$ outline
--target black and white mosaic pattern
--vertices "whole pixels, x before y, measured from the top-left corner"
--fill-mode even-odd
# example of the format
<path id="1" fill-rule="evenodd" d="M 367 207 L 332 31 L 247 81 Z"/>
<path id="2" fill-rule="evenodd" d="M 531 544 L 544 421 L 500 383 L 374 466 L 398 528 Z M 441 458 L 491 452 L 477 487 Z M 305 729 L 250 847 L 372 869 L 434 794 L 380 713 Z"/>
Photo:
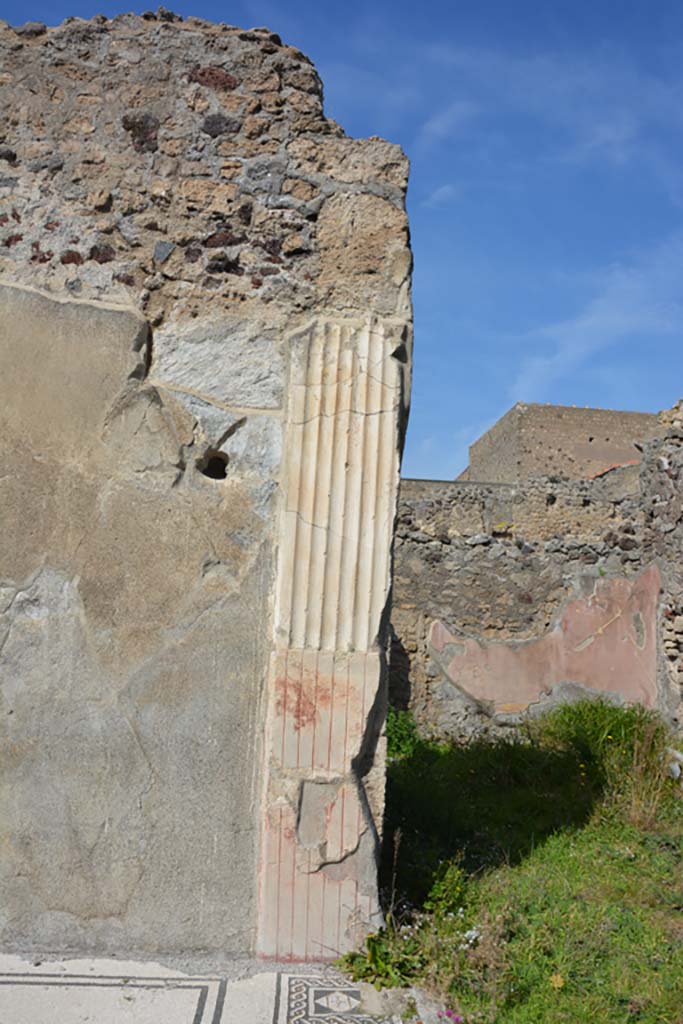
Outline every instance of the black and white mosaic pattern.
<path id="1" fill-rule="evenodd" d="M 328 971 L 315 975 L 301 975 L 269 971 L 232 982 L 216 977 L 189 977 L 170 973 L 155 975 L 143 971 L 126 974 L 101 973 L 94 961 L 91 973 L 85 974 L 52 965 L 23 965 L 17 970 L 5 971 L 0 968 L 0 1024 L 386 1024 L 364 1010 L 361 989 Z M 115 965 L 124 971 L 128 965 Z"/>
<path id="2" fill-rule="evenodd" d="M 223 979 L 174 977 L 114 977 L 105 975 L 58 973 L 13 973 L 0 973 L 0 1024 L 55 1024 L 55 1020 L 70 1024 L 72 1010 L 74 1021 L 97 1021 L 103 1012 L 106 1020 L 126 1010 L 126 1021 L 147 1021 L 151 1014 L 161 1013 L 168 1024 L 221 1024 L 226 992 L 226 983 Z"/>
<path id="3" fill-rule="evenodd" d="M 273 1024 L 381 1024 L 378 1018 L 369 1016 L 362 1011 L 361 990 L 341 981 L 338 984 L 322 977 L 281 976 L 279 980 L 279 988 L 286 987 L 286 1013 L 284 1017 L 278 1015 L 277 1008 Z"/>

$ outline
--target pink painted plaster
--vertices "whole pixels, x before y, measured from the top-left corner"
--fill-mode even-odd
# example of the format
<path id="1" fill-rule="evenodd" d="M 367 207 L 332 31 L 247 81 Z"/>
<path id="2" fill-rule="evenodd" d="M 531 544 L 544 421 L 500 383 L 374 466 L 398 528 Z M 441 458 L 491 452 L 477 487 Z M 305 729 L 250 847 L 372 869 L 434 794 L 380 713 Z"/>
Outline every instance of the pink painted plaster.
<path id="1" fill-rule="evenodd" d="M 430 632 L 430 644 L 443 669 L 455 685 L 476 699 L 491 704 L 497 712 L 515 712 L 523 710 L 549 693 L 556 684 L 570 681 L 597 690 L 620 694 L 627 702 L 639 702 L 651 708 L 656 702 L 656 628 L 660 575 L 657 566 L 651 566 L 634 579 L 597 579 L 592 595 L 569 601 L 550 631 L 540 638 L 528 641 L 490 642 L 457 638 L 439 621 L 433 623 Z"/>

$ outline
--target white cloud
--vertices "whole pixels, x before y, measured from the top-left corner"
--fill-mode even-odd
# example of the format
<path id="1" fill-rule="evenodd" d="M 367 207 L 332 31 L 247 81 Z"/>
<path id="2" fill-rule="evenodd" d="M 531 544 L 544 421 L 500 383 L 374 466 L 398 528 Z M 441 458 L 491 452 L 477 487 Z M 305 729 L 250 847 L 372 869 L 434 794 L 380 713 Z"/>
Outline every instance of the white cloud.
<path id="1" fill-rule="evenodd" d="M 638 118 L 631 111 L 621 110 L 613 110 L 604 118 L 597 116 L 587 118 L 584 122 L 577 125 L 577 141 L 561 153 L 560 158 L 564 160 L 581 163 L 596 156 L 606 158 L 617 164 L 625 164 L 633 155 L 641 128 Z"/>
<path id="2" fill-rule="evenodd" d="M 454 100 L 442 109 L 437 111 L 428 118 L 422 126 L 419 135 L 419 141 L 424 144 L 434 143 L 453 136 L 458 133 L 475 117 L 479 110 L 478 104 L 465 100 Z"/>
<path id="3" fill-rule="evenodd" d="M 544 122 L 549 130 L 561 133 L 554 141 L 557 158 L 577 161 L 602 157 L 621 164 L 631 157 L 644 157 L 640 144 L 646 134 L 652 146 L 651 130 L 669 133 L 683 130 L 683 77 L 648 74 L 638 69 L 619 52 L 604 47 L 582 54 L 542 52 L 529 56 L 519 56 L 496 50 L 432 46 L 425 49 L 425 62 L 442 69 L 436 76 L 460 99 L 453 105 L 456 121 L 461 127 L 472 119 L 471 113 L 457 122 L 457 110 L 477 112 L 482 117 L 497 117 L 512 114 L 528 116 Z M 426 122 L 423 132 L 433 123 L 430 138 L 435 142 L 448 136 L 447 123 L 449 106 Z"/>
<path id="4" fill-rule="evenodd" d="M 683 234 L 678 234 L 629 265 L 613 265 L 596 278 L 596 295 L 574 317 L 542 326 L 514 340 L 520 349 L 531 343 L 547 345 L 549 354 L 530 356 L 524 359 L 509 392 L 511 400 L 538 400 L 546 397 L 551 384 L 568 376 L 591 359 L 598 352 L 633 337 L 676 337 L 683 345 L 683 294 L 680 281 L 680 268 L 683 261 Z"/>
<path id="5" fill-rule="evenodd" d="M 449 183 L 440 186 L 436 188 L 421 202 L 420 206 L 431 208 L 439 208 L 449 204 L 461 196 L 462 192 L 462 188 L 453 184 Z"/>

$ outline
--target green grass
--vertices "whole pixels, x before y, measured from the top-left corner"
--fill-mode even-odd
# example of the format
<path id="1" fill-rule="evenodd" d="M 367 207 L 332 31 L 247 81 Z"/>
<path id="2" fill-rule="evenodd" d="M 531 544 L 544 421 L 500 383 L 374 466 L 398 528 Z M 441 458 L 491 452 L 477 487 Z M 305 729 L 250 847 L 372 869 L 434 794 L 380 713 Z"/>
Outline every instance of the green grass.
<path id="1" fill-rule="evenodd" d="M 387 929 L 369 939 L 365 952 L 347 957 L 344 964 L 355 976 L 383 985 L 422 984 L 439 994 L 445 1007 L 465 1020 L 507 1024 L 553 1024 L 557 1022 L 683 1024 L 683 807 L 679 789 L 666 776 L 665 748 L 671 737 L 659 719 L 640 708 L 620 708 L 604 702 L 586 702 L 559 709 L 533 727 L 522 743 L 478 742 L 466 748 L 420 740 L 409 716 L 393 712 L 390 723 L 385 858 L 382 870 L 387 910 Z"/>

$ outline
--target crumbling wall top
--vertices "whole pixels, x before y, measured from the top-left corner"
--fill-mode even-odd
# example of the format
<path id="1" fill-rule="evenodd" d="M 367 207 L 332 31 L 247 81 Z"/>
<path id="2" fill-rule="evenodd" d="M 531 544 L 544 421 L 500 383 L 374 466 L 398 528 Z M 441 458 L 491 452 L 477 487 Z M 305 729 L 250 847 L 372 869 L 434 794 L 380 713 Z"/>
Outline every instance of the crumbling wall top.
<path id="1" fill-rule="evenodd" d="M 197 317 L 207 306 L 248 315 L 266 307 L 308 317 L 318 309 L 344 314 L 351 309 L 409 318 L 409 257 L 404 207 L 408 162 L 399 148 L 380 139 L 352 140 L 323 113 L 322 83 L 308 57 L 266 29 L 245 30 L 192 17 L 184 20 L 162 9 L 156 14 L 68 19 L 53 29 L 34 23 L 16 28 L 0 21 L 0 272 L 4 278 L 86 298 L 102 298 L 141 308 L 155 326 L 170 316 Z"/>

